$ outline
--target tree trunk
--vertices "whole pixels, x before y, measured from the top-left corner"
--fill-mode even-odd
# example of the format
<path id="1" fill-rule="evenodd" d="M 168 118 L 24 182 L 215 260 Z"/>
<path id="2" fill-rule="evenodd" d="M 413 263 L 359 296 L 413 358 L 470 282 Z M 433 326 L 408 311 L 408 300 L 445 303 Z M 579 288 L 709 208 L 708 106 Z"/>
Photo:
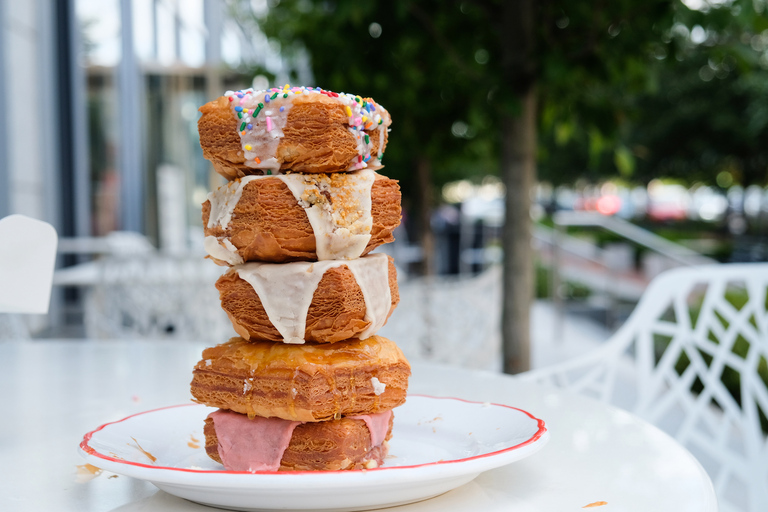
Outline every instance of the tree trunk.
<path id="1" fill-rule="evenodd" d="M 417 164 L 418 198 L 417 212 L 418 218 L 418 228 L 420 233 L 421 243 L 423 253 L 422 268 L 423 275 L 430 276 L 434 274 L 434 236 L 431 224 L 432 202 L 432 188 L 431 161 L 427 158 L 422 156 L 418 159 Z"/>
<path id="2" fill-rule="evenodd" d="M 503 369 L 505 373 L 518 373 L 530 369 L 530 306 L 533 298 L 534 282 L 531 243 L 530 196 L 536 173 L 536 102 L 534 47 L 535 35 L 534 0 L 518 0 L 504 3 L 503 15 L 502 66 L 510 90 L 519 100 L 520 110 L 516 114 L 508 110 L 501 114 L 502 148 L 501 160 L 502 178 L 506 188 L 505 203 L 505 221 L 502 240 L 504 252 L 503 276 L 502 331 Z"/>
<path id="3" fill-rule="evenodd" d="M 505 373 L 518 373 L 530 369 L 530 309 L 534 286 L 531 243 L 530 193 L 535 180 L 536 122 L 536 92 L 531 88 L 522 101 L 522 112 L 519 117 L 505 116 L 502 127 L 502 178 L 506 186 L 505 201 L 506 205 L 503 238 L 504 258 L 503 275 L 502 337 Z"/>

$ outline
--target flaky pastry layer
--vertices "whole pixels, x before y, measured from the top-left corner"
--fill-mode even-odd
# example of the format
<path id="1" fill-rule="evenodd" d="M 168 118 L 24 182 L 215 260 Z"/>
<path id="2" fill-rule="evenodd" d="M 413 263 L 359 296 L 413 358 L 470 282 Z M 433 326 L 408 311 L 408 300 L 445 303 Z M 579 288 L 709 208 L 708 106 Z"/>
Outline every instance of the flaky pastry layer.
<path id="1" fill-rule="evenodd" d="M 195 400 L 206 405 L 253 416 L 272 417 L 307 422 L 323 421 L 343 416 L 371 414 L 391 410 L 405 402 L 410 366 L 400 350 L 394 342 L 380 336 L 373 336 L 364 340 L 351 340 L 329 344 L 288 345 L 283 343 L 266 341 L 247 341 L 239 337 L 217 346 L 206 349 L 194 369 L 191 392 Z"/>

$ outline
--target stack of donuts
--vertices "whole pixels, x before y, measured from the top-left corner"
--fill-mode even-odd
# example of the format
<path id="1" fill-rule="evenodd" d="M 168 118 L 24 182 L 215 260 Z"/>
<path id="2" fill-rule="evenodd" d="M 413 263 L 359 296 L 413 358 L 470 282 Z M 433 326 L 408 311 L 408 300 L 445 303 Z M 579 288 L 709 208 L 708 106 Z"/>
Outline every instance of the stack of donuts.
<path id="1" fill-rule="evenodd" d="M 206 453 L 232 471 L 338 470 L 375 468 L 383 463 L 391 434 L 394 408 L 405 402 L 410 366 L 395 343 L 375 334 L 385 323 L 399 301 L 396 273 L 392 259 L 383 254 L 368 254 L 377 247 L 393 240 L 393 231 L 400 221 L 400 192 L 397 182 L 379 174 L 391 119 L 385 109 L 369 98 L 289 85 L 262 91 L 232 91 L 200 108 L 199 133 L 204 155 L 229 182 L 210 193 L 203 207 L 206 252 L 215 263 L 230 267 L 216 282 L 222 305 L 239 337 L 205 350 L 194 369 L 191 391 L 195 401 L 218 409 L 205 419 Z"/>

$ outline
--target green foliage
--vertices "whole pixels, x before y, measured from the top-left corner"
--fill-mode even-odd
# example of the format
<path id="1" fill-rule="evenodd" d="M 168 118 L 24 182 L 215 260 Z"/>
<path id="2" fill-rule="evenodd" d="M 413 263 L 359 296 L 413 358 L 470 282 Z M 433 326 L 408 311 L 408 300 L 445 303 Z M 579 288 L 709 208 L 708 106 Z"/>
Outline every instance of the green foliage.
<path id="1" fill-rule="evenodd" d="M 674 0 L 616 0 L 599 4 L 558 0 L 536 3 L 536 32 L 535 66 L 530 72 L 503 60 L 528 58 L 505 50 L 509 37 L 508 10 L 503 0 L 474 1 L 434 1 L 394 0 L 387 2 L 366 2 L 314 0 L 284 0 L 272 6 L 264 17 L 255 20 L 269 38 L 280 42 L 283 54 L 291 60 L 309 52 L 316 84 L 328 89 L 351 91 L 382 101 L 395 119 L 386 158 L 387 174 L 402 179 L 407 190 L 414 161 L 421 156 L 432 161 L 436 186 L 456 178 L 497 172 L 500 158 L 500 118 L 520 110 L 517 91 L 527 83 L 535 83 L 539 93 L 543 147 L 541 161 L 557 164 L 564 158 L 572 163 L 567 175 L 572 175 L 574 161 L 583 161 L 580 171 L 602 169 L 605 160 L 615 161 L 623 173 L 631 174 L 634 167 L 632 155 L 618 143 L 617 133 L 624 123 L 627 91 L 646 90 L 653 81 L 648 79 L 647 61 L 672 23 Z M 572 148 L 587 142 L 588 151 Z M 545 144 L 552 138 L 557 144 Z"/>
<path id="2" fill-rule="evenodd" d="M 390 109 L 394 122 L 386 158 L 387 174 L 402 180 L 407 193 L 416 159 L 430 159 L 436 186 L 457 178 L 497 172 L 501 153 L 499 122 L 504 113 L 520 111 L 517 94 L 521 82 L 535 83 L 539 97 L 539 177 L 557 183 L 614 176 L 643 181 L 662 175 L 712 182 L 717 173 L 728 168 L 739 182 L 763 182 L 768 166 L 768 41 L 768 21 L 762 2 L 736 0 L 695 12 L 677 0 L 615 0 L 608 2 L 552 0 L 536 3 L 535 67 L 529 72 L 503 61 L 509 58 L 505 2 L 501 0 L 470 1 L 402 0 L 359 2 L 348 0 L 276 0 L 263 17 L 250 15 L 250 2 L 234 1 L 240 19 L 251 18 L 271 40 L 279 42 L 284 58 L 296 62 L 308 53 L 317 86 L 369 95 Z"/>
<path id="3" fill-rule="evenodd" d="M 542 130 L 543 159 L 540 164 L 540 176 L 556 183 L 572 182 L 575 176 L 594 180 L 616 174 L 645 182 L 659 176 L 673 176 L 689 182 L 700 181 L 713 184 L 718 173 L 726 169 L 742 184 L 765 184 L 768 163 L 768 93 L 768 13 L 761 2 L 737 0 L 696 12 L 677 2 L 668 13 L 661 15 L 655 26 L 664 30 L 654 33 L 657 40 L 648 42 L 646 59 L 632 58 L 623 65 L 634 74 L 634 80 L 614 76 L 603 85 L 590 90 L 582 96 L 614 112 L 615 130 L 611 131 L 609 112 L 589 118 L 597 121 L 588 126 L 576 117 L 572 122 L 584 126 L 573 130 L 567 145 L 563 146 L 557 123 L 567 116 L 565 112 L 549 113 L 544 110 Z M 603 138 L 597 145 L 593 133 L 595 127 Z M 562 103 L 556 102 L 544 108 L 564 108 Z"/>

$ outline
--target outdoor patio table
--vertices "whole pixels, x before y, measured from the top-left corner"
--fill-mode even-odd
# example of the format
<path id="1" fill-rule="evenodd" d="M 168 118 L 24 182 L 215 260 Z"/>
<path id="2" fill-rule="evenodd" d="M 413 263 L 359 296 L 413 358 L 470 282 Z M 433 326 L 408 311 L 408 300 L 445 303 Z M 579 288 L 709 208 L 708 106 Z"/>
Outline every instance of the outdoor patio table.
<path id="1" fill-rule="evenodd" d="M 214 510 L 161 492 L 149 483 L 122 476 L 108 478 L 106 473 L 86 483 L 75 483 L 76 466 L 83 463 L 76 450 L 83 434 L 106 422 L 157 407 L 188 402 L 191 371 L 205 345 L 166 341 L 50 341 L 0 342 L 0 385 L 5 413 L 0 425 L 0 509 L 11 511 L 183 511 Z M 696 460 L 669 436 L 630 414 L 588 398 L 520 382 L 509 376 L 414 362 L 410 392 L 506 404 L 521 408 L 545 420 L 552 438 L 540 452 L 507 466 L 484 473 L 472 482 L 433 499 L 390 509 L 404 512 L 489 511 L 574 511 L 581 510 L 679 512 L 716 512 L 717 503 L 710 480 Z"/>

